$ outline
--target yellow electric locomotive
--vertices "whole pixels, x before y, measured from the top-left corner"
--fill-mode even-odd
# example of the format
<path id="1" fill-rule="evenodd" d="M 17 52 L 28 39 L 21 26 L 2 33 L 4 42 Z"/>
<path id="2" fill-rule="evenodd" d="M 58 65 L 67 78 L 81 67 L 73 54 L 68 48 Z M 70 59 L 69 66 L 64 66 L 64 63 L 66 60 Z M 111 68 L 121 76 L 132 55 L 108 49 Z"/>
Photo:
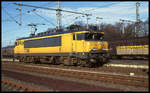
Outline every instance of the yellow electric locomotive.
<path id="1" fill-rule="evenodd" d="M 15 48 L 14 49 L 14 53 L 15 57 L 19 59 L 21 61 L 34 62 L 47 61 L 50 63 L 55 64 L 74 65 L 88 66 L 90 67 L 100 65 L 106 63 L 108 58 L 108 44 L 105 40 L 104 42 L 103 39 L 104 33 L 103 32 L 85 31 L 87 30 L 83 31 L 68 31 L 51 33 L 43 35 L 38 35 L 31 37 L 21 38 L 16 40 Z"/>

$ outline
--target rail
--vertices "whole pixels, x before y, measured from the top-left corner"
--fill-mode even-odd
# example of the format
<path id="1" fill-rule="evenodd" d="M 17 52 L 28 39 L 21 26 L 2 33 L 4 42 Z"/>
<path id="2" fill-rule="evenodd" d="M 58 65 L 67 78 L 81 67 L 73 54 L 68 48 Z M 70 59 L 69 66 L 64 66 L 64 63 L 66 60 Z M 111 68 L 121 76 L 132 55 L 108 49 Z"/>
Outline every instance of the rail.
<path id="1" fill-rule="evenodd" d="M 18 82 L 10 81 L 10 80 L 3 79 L 1 81 L 3 85 L 7 86 L 7 87 L 10 87 L 13 88 L 13 89 L 11 89 L 12 91 L 13 89 L 18 89 L 18 91 L 34 91 L 34 92 L 41 92 L 45 90 L 40 90 L 40 89 L 33 88 L 26 85 L 20 83 L 17 83 Z M 16 91 L 17 91 L 17 90 Z"/>

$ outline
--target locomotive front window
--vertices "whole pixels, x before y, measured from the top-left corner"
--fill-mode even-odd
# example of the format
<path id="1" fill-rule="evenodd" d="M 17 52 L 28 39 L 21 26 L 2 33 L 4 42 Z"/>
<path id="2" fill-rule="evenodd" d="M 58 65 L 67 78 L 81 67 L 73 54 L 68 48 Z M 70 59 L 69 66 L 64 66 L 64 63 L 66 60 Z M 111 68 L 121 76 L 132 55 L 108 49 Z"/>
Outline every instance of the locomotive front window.
<path id="1" fill-rule="evenodd" d="M 77 34 L 77 40 L 81 40 L 94 41 L 102 40 L 103 38 L 103 34 L 99 33 L 83 33 L 81 34 Z"/>
<path id="2" fill-rule="evenodd" d="M 17 42 L 15 42 L 15 46 L 17 46 Z"/>
<path id="3" fill-rule="evenodd" d="M 90 40 L 94 41 L 101 40 L 103 39 L 103 34 L 97 33 L 86 33 L 85 36 L 85 40 L 92 41 Z"/>
<path id="4" fill-rule="evenodd" d="M 85 40 L 85 33 L 81 33 L 83 34 L 77 34 L 77 40 Z"/>

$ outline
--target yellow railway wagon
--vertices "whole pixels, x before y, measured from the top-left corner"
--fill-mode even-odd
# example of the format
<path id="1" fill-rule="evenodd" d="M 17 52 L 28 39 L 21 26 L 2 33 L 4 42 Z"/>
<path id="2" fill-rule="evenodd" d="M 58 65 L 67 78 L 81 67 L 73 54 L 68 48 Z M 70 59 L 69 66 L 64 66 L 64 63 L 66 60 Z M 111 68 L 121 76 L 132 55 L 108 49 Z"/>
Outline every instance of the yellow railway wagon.
<path id="1" fill-rule="evenodd" d="M 30 37 L 17 39 L 16 41 L 16 45 L 14 49 L 14 53 L 17 58 L 21 60 L 19 61 L 39 61 L 42 59 L 43 59 L 55 64 L 60 64 L 62 63 L 68 65 L 81 65 L 85 66 L 86 64 L 90 65 L 104 63 L 104 60 L 108 59 L 108 54 L 107 56 L 108 48 L 108 44 L 106 41 L 102 41 L 104 34 L 103 32 L 85 31 L 67 31 L 65 32 L 58 32 L 45 35 Z"/>
<path id="2" fill-rule="evenodd" d="M 149 53 L 149 45 L 137 45 L 133 46 L 118 46 L 116 47 L 117 57 L 121 58 L 125 57 L 127 58 L 131 58 L 134 59 L 132 58 L 136 59 L 134 58 L 138 59 L 141 58 L 139 59 L 143 58 L 141 59 L 148 59 Z"/>
<path id="3" fill-rule="evenodd" d="M 117 55 L 148 55 L 149 53 L 148 52 L 149 48 L 148 50 L 148 45 L 139 45 L 135 46 L 117 46 L 116 50 L 117 48 Z"/>

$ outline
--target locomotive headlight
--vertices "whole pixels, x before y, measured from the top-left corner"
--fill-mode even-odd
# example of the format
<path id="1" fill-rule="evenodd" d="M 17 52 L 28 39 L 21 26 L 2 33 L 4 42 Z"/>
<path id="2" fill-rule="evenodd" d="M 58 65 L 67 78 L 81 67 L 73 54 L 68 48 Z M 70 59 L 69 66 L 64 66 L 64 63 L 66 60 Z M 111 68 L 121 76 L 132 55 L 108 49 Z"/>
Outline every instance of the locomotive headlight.
<path id="1" fill-rule="evenodd" d="M 102 50 L 106 50 L 106 48 L 102 48 Z"/>
<path id="2" fill-rule="evenodd" d="M 92 50 L 98 50 L 96 48 L 92 48 Z"/>
<path id="3" fill-rule="evenodd" d="M 82 55 L 86 54 L 84 53 L 83 51 Z"/>
<path id="4" fill-rule="evenodd" d="M 87 45 L 90 45 L 89 41 L 88 43 L 87 41 Z"/>
<path id="5" fill-rule="evenodd" d="M 102 48 L 102 50 L 105 50 L 105 48 Z"/>

